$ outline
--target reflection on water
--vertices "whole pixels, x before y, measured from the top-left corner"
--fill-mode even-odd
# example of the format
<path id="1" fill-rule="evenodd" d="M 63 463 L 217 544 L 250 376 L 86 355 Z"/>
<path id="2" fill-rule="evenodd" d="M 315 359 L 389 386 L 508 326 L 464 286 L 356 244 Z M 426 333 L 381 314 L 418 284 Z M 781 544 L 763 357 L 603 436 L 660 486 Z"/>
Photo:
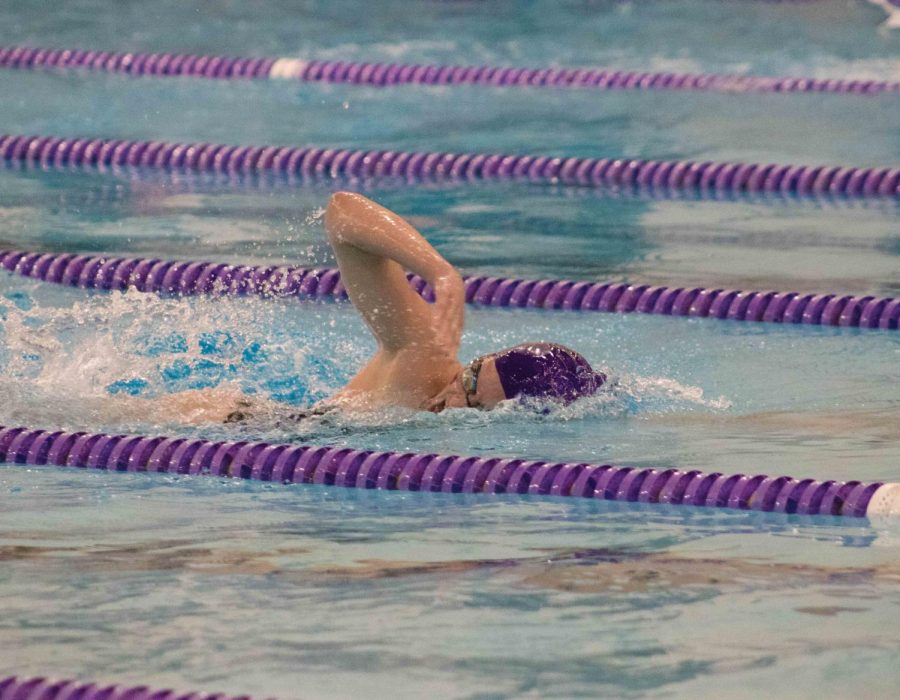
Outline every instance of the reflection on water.
<path id="1" fill-rule="evenodd" d="M 341 695 L 327 684 L 337 683 L 353 695 L 414 697 L 431 681 L 437 698 L 484 693 L 519 696 L 525 672 L 534 695 L 558 694 L 563 672 L 566 698 L 603 693 L 614 697 L 685 689 L 704 697 L 704 679 L 740 684 L 746 671 L 769 689 L 798 662 L 822 674 L 846 657 L 863 656 L 881 669 L 893 658 L 894 635 L 882 622 L 892 616 L 899 580 L 896 529 L 874 529 L 867 521 L 513 497 L 389 493 L 318 487 L 284 487 L 227 480 L 9 466 L 0 469 L 0 586 L 4 592 L 2 671 L 36 672 L 50 664 L 64 672 L 116 679 L 227 688 L 231 691 L 293 697 L 297 683 L 319 695 Z M 422 670 L 422 678 L 402 675 L 410 666 Z M 804 687 L 829 692 L 812 677 Z"/>
<path id="2" fill-rule="evenodd" d="M 316 565 L 303 567 L 302 555 L 310 552 L 308 548 L 282 547 L 262 552 L 181 540 L 149 541 L 127 546 L 49 547 L 22 544 L 0 545 L 0 561 L 38 560 L 50 570 L 64 563 L 77 573 L 148 571 L 173 571 L 209 575 L 266 575 L 296 586 L 332 585 L 339 582 L 434 577 L 446 582 L 475 570 L 493 572 L 508 585 L 586 594 L 623 594 L 702 587 L 721 592 L 734 588 L 742 591 L 810 586 L 900 585 L 900 562 L 888 562 L 866 567 L 819 566 L 755 560 L 692 557 L 656 552 L 604 549 L 548 551 L 533 557 L 494 559 L 468 559 L 445 561 L 398 561 L 365 558 L 343 566 Z M 808 609 L 809 614 L 833 614 L 815 607 Z"/>

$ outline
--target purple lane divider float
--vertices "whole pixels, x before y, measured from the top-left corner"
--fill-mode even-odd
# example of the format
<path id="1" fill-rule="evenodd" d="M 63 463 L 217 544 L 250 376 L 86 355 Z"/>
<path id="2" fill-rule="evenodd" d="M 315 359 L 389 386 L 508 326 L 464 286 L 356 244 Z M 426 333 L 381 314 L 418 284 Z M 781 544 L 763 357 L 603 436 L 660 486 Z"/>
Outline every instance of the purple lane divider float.
<path id="1" fill-rule="evenodd" d="M 900 322 L 900 299 L 832 294 L 802 294 L 794 292 L 757 291 L 656 286 L 624 283 L 559 280 L 530 280 L 464 276 L 467 303 L 483 306 L 648 314 L 725 319 L 742 321 L 822 325 L 897 330 Z M 347 296 L 337 268 L 305 268 L 285 266 L 252 266 L 190 261 L 169 261 L 158 259 L 0 250 L 0 269 L 49 282 L 90 289 L 113 290 L 128 289 L 170 295 L 255 295 L 267 297 L 328 298 L 343 299 Z M 410 285 L 429 302 L 435 298 L 432 290 L 421 277 L 409 275 Z"/>
<path id="2" fill-rule="evenodd" d="M 200 439 L 62 432 L 0 426 L 0 462 L 118 471 L 145 472 L 237 478 L 281 483 L 330 485 L 354 488 L 459 493 L 524 494 L 804 514 L 861 517 L 868 515 L 900 515 L 900 484 L 826 481 L 779 476 L 707 473 L 666 468 L 639 468 L 582 463 L 556 463 L 510 458 L 365 451 L 348 448 L 257 442 L 216 442 Z"/>
<path id="3" fill-rule="evenodd" d="M 25 163 L 47 168 L 70 167 L 122 168 L 139 167 L 233 175 L 276 174 L 306 178 L 388 178 L 415 181 L 482 181 L 515 180 L 558 185 L 590 187 L 618 187 L 678 190 L 706 193 L 760 193 L 865 197 L 900 197 L 900 168 L 880 167 L 818 166 L 626 159 L 537 156 L 477 153 L 413 152 L 274 146 L 229 146 L 220 144 L 106 139 L 62 138 L 43 136 L 4 135 L 0 137 L 0 161 Z"/>
<path id="4" fill-rule="evenodd" d="M 308 82 L 324 82 L 383 87 L 401 85 L 432 85 L 441 86 L 470 85 L 515 88 L 558 88 L 604 90 L 680 90 L 729 92 L 832 93 L 850 95 L 871 95 L 900 92 L 900 82 L 883 80 L 748 76 L 728 74 L 628 71 L 599 68 L 540 68 L 412 64 L 306 60 L 294 58 L 255 58 L 189 54 L 124 52 L 71 49 L 55 49 L 19 46 L 0 46 L 0 69 L 89 70 L 141 76 L 171 77 L 184 76 L 213 79 L 281 79 Z"/>
<path id="5" fill-rule="evenodd" d="M 438 181 L 519 180 L 528 182 L 589 187 L 628 187 L 722 193 L 761 193 L 863 197 L 900 197 L 900 168 L 727 163 L 710 161 L 634 160 L 615 158 L 555 158 L 551 156 L 519 156 L 490 153 L 457 153 L 393 151 L 370 151 L 328 148 L 277 146 L 228 146 L 221 144 L 4 135 L 0 137 L 0 161 L 34 164 L 41 167 L 152 168 L 233 175 L 276 174 L 306 178 L 383 178 Z"/>
<path id="6" fill-rule="evenodd" d="M 249 696 L 231 696 L 217 693 L 179 692 L 171 690 L 155 690 L 143 685 L 130 687 L 70 680 L 52 680 L 41 677 L 19 678 L 14 675 L 0 679 L 0 700 L 254 700 Z"/>

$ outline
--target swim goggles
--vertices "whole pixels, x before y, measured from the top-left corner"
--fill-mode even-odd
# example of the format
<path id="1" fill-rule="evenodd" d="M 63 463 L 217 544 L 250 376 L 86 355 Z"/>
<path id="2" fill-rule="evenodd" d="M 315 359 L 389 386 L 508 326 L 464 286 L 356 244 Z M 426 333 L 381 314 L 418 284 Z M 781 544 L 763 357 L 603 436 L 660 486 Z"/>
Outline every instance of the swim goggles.
<path id="1" fill-rule="evenodd" d="M 477 391 L 478 379 L 483 361 L 482 357 L 473 361 L 462 370 L 461 377 L 461 384 L 464 392 L 467 407 L 476 407 L 479 405 L 471 403 L 470 399 Z"/>

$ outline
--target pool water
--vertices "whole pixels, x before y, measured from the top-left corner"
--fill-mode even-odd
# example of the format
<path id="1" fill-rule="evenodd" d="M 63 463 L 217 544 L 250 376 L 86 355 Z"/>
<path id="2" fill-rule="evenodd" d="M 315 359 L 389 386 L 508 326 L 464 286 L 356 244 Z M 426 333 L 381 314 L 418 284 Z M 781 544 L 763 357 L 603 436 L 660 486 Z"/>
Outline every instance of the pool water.
<path id="1" fill-rule="evenodd" d="M 369 492 L 140 474 L 110 474 L 0 465 L 0 671 L 290 697 L 890 697 L 899 683 L 897 619 L 900 525 L 885 522 L 516 497 Z M 377 449 L 505 456 L 863 480 L 899 480 L 900 436 L 897 333 L 644 316 L 469 308 L 461 358 L 530 339 L 557 339 L 573 346 L 614 379 L 595 397 L 543 416 L 516 409 L 420 415 L 400 410 L 293 425 L 268 414 L 247 424 L 195 426 L 133 407 L 180 389 L 227 386 L 304 407 L 341 387 L 375 347 L 362 322 L 347 303 L 255 299 L 163 299 L 134 292 L 107 294 L 60 287 L 2 273 L 0 285 L 0 425 L 299 442 Z M 896 200 L 650 198 L 630 193 L 508 183 L 400 186 L 396 183 L 251 181 L 155 172 L 110 174 L 0 167 L 0 247 L 228 261 L 333 265 L 320 215 L 330 191 L 356 188 L 409 218 L 447 258 L 466 273 L 882 295 L 900 295 L 900 239 Z M 900 151 L 897 96 L 759 95 L 406 87 L 382 89 L 310 84 L 139 79 L 103 74 L 0 72 L 0 132 L 349 147 L 873 165 L 896 165 Z M 900 34 L 879 28 L 884 12 L 866 2 L 468 2 L 378 3 L 361 23 L 358 2 L 221 4 L 208 8 L 168 2 L 131 4 L 78 0 L 45 15 L 21 5 L 0 6 L 1 42 L 44 46 L 414 62 L 563 65 L 900 80 Z"/>

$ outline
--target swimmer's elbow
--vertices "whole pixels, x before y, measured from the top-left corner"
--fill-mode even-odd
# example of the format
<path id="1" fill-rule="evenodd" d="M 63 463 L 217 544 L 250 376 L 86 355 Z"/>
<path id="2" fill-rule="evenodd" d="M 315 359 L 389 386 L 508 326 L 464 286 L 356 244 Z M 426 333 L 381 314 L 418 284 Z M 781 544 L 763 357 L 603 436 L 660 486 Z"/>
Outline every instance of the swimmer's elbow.
<path id="1" fill-rule="evenodd" d="M 340 191 L 332 194 L 329 200 L 327 207 L 326 214 L 329 212 L 344 210 L 359 198 L 359 195 L 346 191 Z"/>
<path id="2" fill-rule="evenodd" d="M 353 209 L 359 195 L 350 192 L 340 191 L 331 195 L 325 213 L 325 228 L 329 239 L 333 244 L 345 242 L 344 235 L 347 231 L 348 226 L 354 219 Z"/>

